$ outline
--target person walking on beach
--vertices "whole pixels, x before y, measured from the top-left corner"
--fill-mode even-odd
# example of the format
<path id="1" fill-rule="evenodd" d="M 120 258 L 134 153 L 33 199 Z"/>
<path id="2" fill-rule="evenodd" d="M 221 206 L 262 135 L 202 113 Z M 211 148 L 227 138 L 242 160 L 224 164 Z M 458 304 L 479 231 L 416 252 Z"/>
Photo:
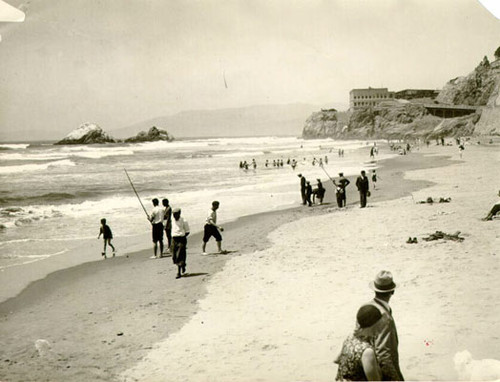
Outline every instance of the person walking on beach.
<path id="1" fill-rule="evenodd" d="M 302 204 L 305 205 L 306 205 L 306 179 L 302 174 L 298 174 L 298 176 L 300 179 L 300 187 L 302 200 Z"/>
<path id="2" fill-rule="evenodd" d="M 112 245 L 111 241 L 113 237 L 112 232 L 110 228 L 106 223 L 106 220 L 107 219 L 103 218 L 99 221 L 101 222 L 100 232 L 98 236 L 98 240 L 102 234 L 103 235 L 104 245 L 102 255 L 106 260 L 106 250 L 108 244 L 112 249 L 113 251 L 113 258 L 115 255 L 115 247 Z"/>
<path id="3" fill-rule="evenodd" d="M 360 308 L 357 313 L 357 324 L 354 331 L 344 342 L 340 353 L 334 362 L 339 364 L 336 379 L 338 381 L 381 381 L 381 371 L 377 361 L 373 340 L 377 331 L 377 327 L 382 315 L 378 309 L 371 305 L 365 305 Z"/>
<path id="4" fill-rule="evenodd" d="M 396 326 L 392 314 L 392 310 L 389 305 L 389 301 L 395 292 L 396 286 L 391 272 L 383 270 L 379 272 L 369 286 L 375 293 L 375 297 L 367 305 L 371 305 L 377 308 L 381 314 L 380 322 L 376 326 L 376 331 L 374 341 L 376 356 L 382 372 L 382 380 L 387 381 L 403 381 L 404 379 L 399 364 L 398 344 L 399 344 Z"/>
<path id="5" fill-rule="evenodd" d="M 338 207 L 342 208 L 346 206 L 346 188 L 350 183 L 350 181 L 346 178 L 344 176 L 343 172 L 339 172 L 339 180 L 333 183 L 337 186 L 336 191 L 336 195 Z"/>
<path id="6" fill-rule="evenodd" d="M 152 201 L 154 207 L 150 215 L 150 221 L 152 225 L 152 240 L 154 244 L 153 248 L 154 250 L 154 255 L 150 258 L 159 258 L 163 252 L 163 234 L 164 226 L 163 228 L 164 213 L 164 209 L 160 208 L 158 199 L 154 198 Z M 159 244 L 159 248 L 160 252 L 158 256 L 158 242 Z"/>
<path id="7" fill-rule="evenodd" d="M 217 225 L 217 212 L 216 212 L 220 205 L 219 201 L 213 201 L 211 210 L 209 210 L 208 214 L 204 228 L 204 232 L 202 250 L 202 255 L 207 255 L 206 249 L 206 245 L 209 240 L 213 235 L 217 243 L 218 253 L 222 254 L 226 252 L 222 250 L 222 237 L 219 231 L 223 232 L 223 228 Z"/>
<path id="8" fill-rule="evenodd" d="M 173 210 L 172 237 L 172 259 L 174 264 L 177 265 L 177 272 L 176 279 L 181 278 L 181 272 L 184 273 L 186 272 L 186 264 L 187 256 L 186 252 L 187 246 L 187 236 L 189 235 L 190 231 L 188 223 L 181 216 L 181 208 L 174 208 Z"/>
<path id="9" fill-rule="evenodd" d="M 163 199 L 162 202 L 164 209 L 164 217 L 163 224 L 168 244 L 167 251 L 171 251 L 172 239 L 171 231 L 172 227 L 172 209 L 170 205 L 169 204 L 169 200 L 167 199 Z"/>
<path id="10" fill-rule="evenodd" d="M 367 203 L 367 198 L 369 191 L 369 181 L 364 170 L 361 171 L 361 176 L 358 177 L 356 181 L 356 185 L 358 189 L 360 196 L 360 206 L 361 208 L 365 208 Z"/>

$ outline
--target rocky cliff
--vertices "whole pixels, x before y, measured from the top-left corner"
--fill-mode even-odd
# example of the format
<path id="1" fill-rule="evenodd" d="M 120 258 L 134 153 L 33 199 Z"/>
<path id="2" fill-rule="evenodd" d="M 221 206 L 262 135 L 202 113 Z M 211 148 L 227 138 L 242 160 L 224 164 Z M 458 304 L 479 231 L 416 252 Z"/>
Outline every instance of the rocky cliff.
<path id="1" fill-rule="evenodd" d="M 54 143 L 57 145 L 81 144 L 110 143 L 115 143 L 116 141 L 111 137 L 104 132 L 101 127 L 96 124 L 92 123 L 84 123 L 76 129 L 71 132 L 65 137 L 61 141 Z"/>
<path id="2" fill-rule="evenodd" d="M 125 142 L 137 142 L 160 141 L 173 141 L 175 138 L 166 131 L 153 126 L 149 130 L 147 133 L 143 131 L 139 132 L 136 136 L 125 139 Z"/>
<path id="3" fill-rule="evenodd" d="M 500 135 L 500 58 L 491 63 L 485 57 L 477 67 L 467 76 L 453 79 L 446 84 L 435 100 L 416 100 L 406 101 L 402 100 L 380 104 L 376 106 L 353 111 L 346 124 L 339 124 L 335 111 L 323 111 L 314 113 L 306 120 L 302 136 L 306 138 L 322 138 L 326 137 L 350 139 L 355 138 L 403 138 L 420 137 L 426 139 L 431 139 L 443 136 L 494 135 Z M 429 103 L 435 106 L 444 105 L 442 107 L 464 105 L 478 107 L 476 112 L 465 116 L 450 118 L 441 118 L 430 114 L 428 110 L 424 105 Z"/>

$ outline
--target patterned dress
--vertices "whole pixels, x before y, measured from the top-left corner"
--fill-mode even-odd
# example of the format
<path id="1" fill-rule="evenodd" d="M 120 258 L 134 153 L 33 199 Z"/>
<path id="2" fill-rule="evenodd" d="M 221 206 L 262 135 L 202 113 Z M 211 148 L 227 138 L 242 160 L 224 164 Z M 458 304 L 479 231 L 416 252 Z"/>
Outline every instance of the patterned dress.
<path id="1" fill-rule="evenodd" d="M 351 334 L 343 343 L 342 351 L 336 361 L 339 365 L 336 380 L 339 381 L 367 381 L 367 378 L 364 372 L 361 359 L 364 351 L 368 348 L 374 348 L 367 342 Z"/>

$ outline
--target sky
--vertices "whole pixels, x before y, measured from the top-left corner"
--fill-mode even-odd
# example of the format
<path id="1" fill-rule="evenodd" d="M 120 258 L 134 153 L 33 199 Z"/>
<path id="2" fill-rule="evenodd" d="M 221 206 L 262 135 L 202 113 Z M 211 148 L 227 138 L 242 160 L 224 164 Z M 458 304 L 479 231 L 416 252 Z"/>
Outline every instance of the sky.
<path id="1" fill-rule="evenodd" d="M 494 52 L 500 45 L 500 22 L 476 0 L 222 0 L 186 1 L 174 0 L 4 0 L 26 14 L 23 23 L 0 22 L 0 140 L 41 139 L 59 139 L 84 122 L 95 122 L 108 132 L 145 120 L 186 110 L 234 108 L 253 105 L 302 103 L 324 105 L 348 105 L 351 88 L 386 87 L 394 91 L 410 88 L 441 89 L 448 80 L 471 72 L 486 54 L 492 61 Z"/>

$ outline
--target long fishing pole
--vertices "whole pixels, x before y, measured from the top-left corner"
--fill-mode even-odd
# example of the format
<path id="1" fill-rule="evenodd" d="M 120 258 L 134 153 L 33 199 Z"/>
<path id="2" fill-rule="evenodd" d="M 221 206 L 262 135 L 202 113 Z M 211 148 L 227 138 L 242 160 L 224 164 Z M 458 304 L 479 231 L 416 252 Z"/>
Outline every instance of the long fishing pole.
<path id="1" fill-rule="evenodd" d="M 126 174 L 131 186 L 141 205 L 149 221 L 150 219 L 149 215 L 140 198 L 137 192 L 135 187 L 132 182 L 130 177 L 126 169 L 124 167 L 124 170 Z"/>
<path id="2" fill-rule="evenodd" d="M 328 177 L 332 182 L 336 187 L 337 185 L 334 179 L 332 179 L 326 170 L 323 165 L 320 165 L 320 166 Z"/>

